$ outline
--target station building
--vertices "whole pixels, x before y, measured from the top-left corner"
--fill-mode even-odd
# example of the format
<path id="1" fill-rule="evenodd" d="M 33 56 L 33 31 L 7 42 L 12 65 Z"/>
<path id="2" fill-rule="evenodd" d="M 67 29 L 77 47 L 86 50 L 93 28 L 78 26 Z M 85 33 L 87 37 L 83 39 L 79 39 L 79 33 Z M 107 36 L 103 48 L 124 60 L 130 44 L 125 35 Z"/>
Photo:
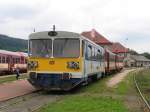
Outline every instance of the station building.
<path id="1" fill-rule="evenodd" d="M 139 55 L 129 55 L 124 59 L 124 63 L 126 67 L 143 67 L 150 66 L 150 60 L 143 56 Z"/>

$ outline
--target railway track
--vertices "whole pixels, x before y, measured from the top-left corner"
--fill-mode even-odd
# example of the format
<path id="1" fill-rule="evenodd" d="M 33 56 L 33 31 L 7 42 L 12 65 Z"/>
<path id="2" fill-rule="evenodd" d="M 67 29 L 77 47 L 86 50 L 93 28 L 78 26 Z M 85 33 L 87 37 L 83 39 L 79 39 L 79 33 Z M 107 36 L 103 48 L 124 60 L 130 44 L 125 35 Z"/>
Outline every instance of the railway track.
<path id="1" fill-rule="evenodd" d="M 30 112 L 34 111 L 45 104 L 50 103 L 48 102 L 53 102 L 62 97 L 64 95 L 58 94 L 60 93 L 52 94 L 54 93 L 49 93 L 49 94 L 43 91 L 39 90 L 38 90 L 34 88 L 25 80 L 17 80 L 17 81 L 9 83 L 7 83 L 0 85 L 0 90 L 4 90 L 0 92 L 0 112 Z"/>
<path id="2" fill-rule="evenodd" d="M 141 97 L 145 105 L 144 110 L 144 112 L 150 112 L 150 105 L 144 96 L 140 88 L 139 87 L 138 83 L 137 82 L 135 74 L 136 76 L 136 72 L 133 77 L 134 78 L 134 82 L 137 90 Z"/>
<path id="3" fill-rule="evenodd" d="M 32 112 L 36 110 L 40 107 L 50 102 L 53 102 L 61 98 L 64 95 L 50 94 L 45 93 L 47 92 L 43 93 L 45 92 L 38 90 L 40 91 L 36 91 L 26 95 L 16 97 L 2 102 L 0 102 L 0 112 Z"/>

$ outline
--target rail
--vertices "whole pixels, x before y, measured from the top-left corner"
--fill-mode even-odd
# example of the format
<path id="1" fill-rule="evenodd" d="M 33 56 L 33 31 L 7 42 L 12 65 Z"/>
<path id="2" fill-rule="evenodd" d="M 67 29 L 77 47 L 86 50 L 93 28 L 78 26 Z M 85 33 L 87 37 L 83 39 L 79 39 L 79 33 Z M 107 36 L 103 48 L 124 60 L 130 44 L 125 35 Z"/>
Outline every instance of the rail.
<path id="1" fill-rule="evenodd" d="M 139 94 L 140 94 L 140 95 L 142 99 L 146 105 L 149 111 L 150 111 L 150 105 L 149 104 L 143 95 L 140 89 L 138 84 L 137 83 L 135 76 L 136 72 L 134 75 L 134 82 Z"/>

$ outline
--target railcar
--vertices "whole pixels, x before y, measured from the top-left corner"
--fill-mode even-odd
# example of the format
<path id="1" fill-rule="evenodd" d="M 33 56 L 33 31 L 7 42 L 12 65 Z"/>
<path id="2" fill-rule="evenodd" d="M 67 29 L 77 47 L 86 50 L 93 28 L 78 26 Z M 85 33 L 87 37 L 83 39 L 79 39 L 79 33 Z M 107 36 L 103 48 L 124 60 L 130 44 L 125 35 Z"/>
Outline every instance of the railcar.
<path id="1" fill-rule="evenodd" d="M 124 65 L 123 63 L 124 57 L 122 56 L 116 55 L 116 70 L 119 71 L 122 69 L 123 69 Z"/>
<path id="2" fill-rule="evenodd" d="M 123 64 L 124 57 L 120 56 L 117 54 L 111 52 L 110 50 L 106 49 L 105 50 L 105 72 L 106 74 L 110 74 L 121 70 L 121 68 L 122 70 L 124 65 Z"/>
<path id="3" fill-rule="evenodd" d="M 29 54 L 28 63 L 28 69 L 29 77 L 28 81 L 34 86 L 41 89 L 46 90 L 63 90 L 67 91 L 81 84 L 85 84 L 89 82 L 91 80 L 99 79 L 101 77 L 105 74 L 104 49 L 100 46 L 96 44 L 88 39 L 77 33 L 72 32 L 60 31 L 43 31 L 45 32 L 40 32 L 32 33 L 29 37 L 29 51 L 28 56 Z"/>
<path id="4" fill-rule="evenodd" d="M 105 50 L 105 73 L 107 74 L 111 74 L 111 73 L 116 71 L 116 54 L 112 53 L 110 50 L 106 49 Z"/>
<path id="5" fill-rule="evenodd" d="M 4 50 L 0 50 L 0 75 L 2 75 L 9 74 L 14 72 L 14 69 L 19 68 L 20 72 L 25 72 L 27 71 L 27 67 L 26 63 L 27 59 L 25 58 L 27 58 L 27 54 L 22 52 L 13 52 Z"/>

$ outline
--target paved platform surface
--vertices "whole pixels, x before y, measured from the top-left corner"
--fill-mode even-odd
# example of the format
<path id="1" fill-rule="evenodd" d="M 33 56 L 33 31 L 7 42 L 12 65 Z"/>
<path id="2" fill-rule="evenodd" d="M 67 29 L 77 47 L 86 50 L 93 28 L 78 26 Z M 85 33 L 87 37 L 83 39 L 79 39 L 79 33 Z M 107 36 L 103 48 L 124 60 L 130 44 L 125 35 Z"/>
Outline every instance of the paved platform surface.
<path id="1" fill-rule="evenodd" d="M 4 101 L 9 99 L 12 98 L 23 95 L 36 91 L 36 89 L 26 80 L 19 80 L 11 82 L 8 83 L 0 84 L 0 101 Z"/>

